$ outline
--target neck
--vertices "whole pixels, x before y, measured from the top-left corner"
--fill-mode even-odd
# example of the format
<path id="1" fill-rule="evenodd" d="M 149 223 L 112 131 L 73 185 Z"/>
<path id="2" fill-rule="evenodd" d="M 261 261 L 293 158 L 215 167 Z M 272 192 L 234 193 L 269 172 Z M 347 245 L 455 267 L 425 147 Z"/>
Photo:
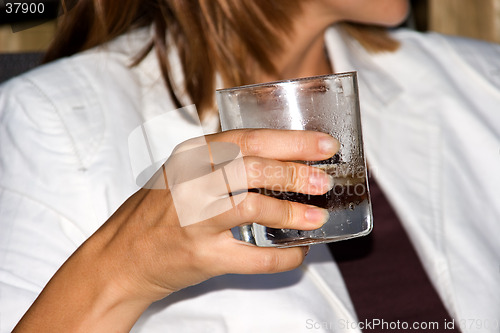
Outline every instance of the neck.
<path id="1" fill-rule="evenodd" d="M 312 76 L 318 75 L 331 74 L 333 70 L 325 50 L 324 37 L 324 31 L 323 31 L 312 39 L 305 39 L 299 44 L 297 40 L 290 42 L 295 45 L 290 45 L 287 52 L 286 48 L 278 66 L 278 72 L 283 79 L 287 79 L 294 78 Z"/>
<path id="2" fill-rule="evenodd" d="M 267 81 L 280 80 L 311 76 L 329 74 L 333 73 L 333 69 L 325 51 L 324 34 L 327 28 L 333 22 L 324 20 L 322 22 L 315 16 L 310 13 L 304 12 L 295 22 L 293 33 L 283 37 L 283 51 L 277 54 L 274 60 L 278 76 L 263 75 L 262 81 Z"/>

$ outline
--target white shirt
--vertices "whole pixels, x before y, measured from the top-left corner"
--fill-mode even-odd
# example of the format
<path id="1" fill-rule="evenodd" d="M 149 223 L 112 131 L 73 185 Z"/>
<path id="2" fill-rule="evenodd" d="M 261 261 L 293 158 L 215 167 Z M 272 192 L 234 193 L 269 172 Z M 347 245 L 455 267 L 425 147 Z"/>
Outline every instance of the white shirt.
<path id="1" fill-rule="evenodd" d="M 399 216 L 415 247 L 424 267 L 447 309 L 456 320 L 456 326 L 467 332 L 498 332 L 500 317 L 500 243 L 498 239 L 500 231 L 500 45 L 433 34 L 425 35 L 403 30 L 393 35 L 403 43 L 397 52 L 370 55 L 355 41 L 332 31 L 327 36 L 327 45 L 336 71 L 358 70 L 363 130 L 366 153 L 371 169 Z"/>
<path id="2" fill-rule="evenodd" d="M 500 187 L 499 160 L 500 117 L 497 111 L 499 103 L 500 47 L 484 43 L 404 32 L 395 33 L 404 46 L 395 53 L 369 55 L 355 42 L 332 28 L 326 35 L 327 45 L 336 71 L 359 70 L 364 139 L 369 163 L 410 235 L 429 275 L 448 310 L 456 319 L 497 320 L 500 312 L 500 247 L 494 236 L 500 234 L 500 207 L 496 189 Z M 152 53 L 137 67 L 129 68 L 130 59 L 150 36 L 146 29 L 116 39 L 105 48 L 97 48 L 42 67 L 0 86 L 0 332 L 9 332 L 60 265 L 90 235 L 137 189 L 128 151 L 128 137 L 137 126 L 166 112 L 175 122 L 184 119 L 174 108 L 163 84 L 155 57 Z M 176 293 L 151 306 L 134 327 L 134 331 L 153 332 L 317 332 L 348 331 L 343 323 L 357 319 L 340 274 L 324 245 L 313 246 L 305 264 L 299 270 L 273 275 L 218 277 Z M 185 120 L 182 127 L 183 137 L 196 136 L 197 126 Z M 183 140 L 173 134 L 169 146 Z M 465 332 L 484 331 L 471 325 Z"/>

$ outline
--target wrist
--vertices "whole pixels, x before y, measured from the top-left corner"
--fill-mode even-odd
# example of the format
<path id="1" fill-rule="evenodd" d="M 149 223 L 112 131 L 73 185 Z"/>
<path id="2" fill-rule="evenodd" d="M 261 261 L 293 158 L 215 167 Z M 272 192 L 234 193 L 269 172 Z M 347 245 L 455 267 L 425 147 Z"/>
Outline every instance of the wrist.
<path id="1" fill-rule="evenodd" d="M 82 302 L 83 313 L 87 313 L 82 331 L 103 332 L 129 332 L 133 325 L 150 304 L 158 299 L 146 291 L 145 283 L 135 279 L 130 269 L 135 266 L 133 262 L 127 261 L 126 250 L 120 251 L 120 255 L 116 255 L 116 249 L 109 247 L 109 243 L 101 241 L 106 238 L 98 234 L 92 241 L 84 244 L 69 264 L 81 269 L 81 278 L 77 280 L 83 290 L 87 290 Z"/>
<path id="2" fill-rule="evenodd" d="M 120 266 L 119 262 L 112 262 L 113 256 L 106 256 L 105 247 L 99 245 L 99 241 L 94 238 L 82 245 L 64 264 L 51 279 L 37 299 L 16 327 L 16 331 L 51 332 L 60 331 L 83 332 L 128 332 L 140 316 L 155 299 L 142 292 L 137 292 L 137 287 L 131 284 L 124 270 L 115 269 Z"/>

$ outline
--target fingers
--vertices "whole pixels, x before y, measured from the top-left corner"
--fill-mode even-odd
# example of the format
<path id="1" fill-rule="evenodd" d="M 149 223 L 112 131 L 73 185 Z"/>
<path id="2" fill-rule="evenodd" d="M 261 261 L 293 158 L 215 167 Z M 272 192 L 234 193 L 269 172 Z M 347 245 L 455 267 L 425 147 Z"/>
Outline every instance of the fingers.
<path id="1" fill-rule="evenodd" d="M 241 225 L 254 222 L 274 228 L 313 230 L 322 226 L 328 219 L 328 212 L 324 209 L 286 200 L 281 200 L 255 193 L 245 192 L 231 197 L 218 200 L 212 203 L 205 211 L 211 211 L 223 213 L 210 224 L 215 226 L 215 232 Z M 245 158 L 248 187 L 252 188 L 267 189 L 266 194 L 271 195 L 278 195 L 285 193 L 292 195 L 300 195 L 294 193 L 302 193 L 305 199 L 310 195 L 317 195 L 324 194 L 333 187 L 333 179 L 320 169 L 297 163 L 285 162 L 253 157 Z M 222 206 L 226 207 L 230 201 L 232 209 L 218 209 Z M 229 167 L 226 171 L 229 175 L 232 171 Z"/>
<path id="2" fill-rule="evenodd" d="M 256 157 L 245 158 L 245 168 L 248 186 L 249 189 L 262 188 L 270 190 L 274 192 L 295 192 L 307 194 L 318 195 L 323 194 L 332 189 L 334 185 L 332 177 L 322 170 L 317 168 L 298 163 L 288 162 L 284 162 Z"/>
<path id="3" fill-rule="evenodd" d="M 203 221 L 209 218 L 209 224 L 204 224 L 212 227 L 213 231 L 217 232 L 237 226 L 253 222 L 276 228 L 311 230 L 321 227 L 328 219 L 328 214 L 326 210 L 285 200 L 280 200 L 263 195 L 247 191 L 247 188 L 254 189 L 265 189 L 264 193 L 268 195 L 301 195 L 306 199 L 311 195 L 322 195 L 333 188 L 333 178 L 320 169 L 302 164 L 290 162 L 284 162 L 256 157 L 244 158 L 246 166 L 242 167 L 243 163 L 237 163 L 225 167 L 225 181 L 217 181 L 207 177 L 207 181 L 202 184 L 198 179 L 195 191 L 190 183 L 183 192 L 180 185 L 171 190 L 175 198 L 182 196 L 186 198 L 184 206 L 179 199 L 176 208 L 180 220 Z M 246 172 L 241 175 L 240 168 L 245 168 Z M 233 196 L 227 196 L 227 192 L 232 192 Z M 188 225 L 193 223 L 184 223 L 180 225 Z"/>
<path id="4" fill-rule="evenodd" d="M 236 240 L 229 240 L 235 242 L 231 248 L 231 254 L 224 257 L 223 261 L 219 267 L 224 267 L 228 268 L 222 274 L 232 273 L 239 274 L 266 274 L 282 272 L 297 268 L 303 261 L 307 251 L 307 247 L 298 247 L 282 249 L 270 248 L 261 248 L 249 245 Z"/>
<path id="5" fill-rule="evenodd" d="M 222 141 L 231 142 L 238 144 L 242 152 L 243 156 L 257 156 L 282 160 L 308 160 L 313 161 L 326 159 L 332 156 L 338 151 L 340 146 L 338 141 L 329 135 L 324 133 L 312 131 L 277 130 L 265 129 L 241 129 L 229 131 L 207 136 L 206 138 L 208 142 Z"/>
<path id="6" fill-rule="evenodd" d="M 226 230 L 238 226 L 254 222 L 273 228 L 308 230 L 313 230 L 319 228 L 328 221 L 329 215 L 328 210 L 313 206 L 274 198 L 255 193 L 250 192 L 245 194 L 240 194 L 239 196 L 246 195 L 245 199 L 240 202 L 235 208 L 221 215 L 215 222 L 219 230 Z"/>
<path id="7" fill-rule="evenodd" d="M 245 157 L 242 159 L 237 159 L 232 163 L 223 166 L 223 171 L 228 182 L 218 185 L 213 182 L 208 182 L 205 188 L 214 196 L 219 196 L 227 194 L 228 187 L 234 194 L 249 189 L 265 189 L 273 191 L 274 193 L 285 192 L 294 192 L 306 194 L 317 195 L 323 194 L 332 189 L 334 185 L 334 178 L 321 169 L 303 164 L 291 162 L 283 162 L 275 160 L 258 157 Z M 215 170 L 219 170 L 218 166 Z"/>

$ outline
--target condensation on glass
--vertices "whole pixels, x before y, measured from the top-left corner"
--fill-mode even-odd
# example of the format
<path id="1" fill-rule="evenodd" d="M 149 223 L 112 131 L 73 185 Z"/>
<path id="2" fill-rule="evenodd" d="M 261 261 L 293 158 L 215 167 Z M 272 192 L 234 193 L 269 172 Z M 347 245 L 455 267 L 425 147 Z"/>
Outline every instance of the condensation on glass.
<path id="1" fill-rule="evenodd" d="M 222 129 L 227 130 L 245 128 L 262 128 L 304 130 L 313 130 L 327 133 L 338 139 L 341 145 L 339 152 L 330 159 L 321 161 L 299 161 L 322 169 L 334 177 L 335 185 L 332 190 L 324 195 L 316 196 L 294 193 L 255 189 L 260 193 L 281 199 L 311 204 L 328 209 L 330 218 L 320 229 L 309 231 L 269 228 L 255 223 L 239 228 L 240 239 L 263 247 L 286 247 L 337 241 L 365 235 L 371 231 L 373 222 L 363 147 L 356 71 L 338 74 L 259 84 L 218 90 L 216 94 Z"/>

